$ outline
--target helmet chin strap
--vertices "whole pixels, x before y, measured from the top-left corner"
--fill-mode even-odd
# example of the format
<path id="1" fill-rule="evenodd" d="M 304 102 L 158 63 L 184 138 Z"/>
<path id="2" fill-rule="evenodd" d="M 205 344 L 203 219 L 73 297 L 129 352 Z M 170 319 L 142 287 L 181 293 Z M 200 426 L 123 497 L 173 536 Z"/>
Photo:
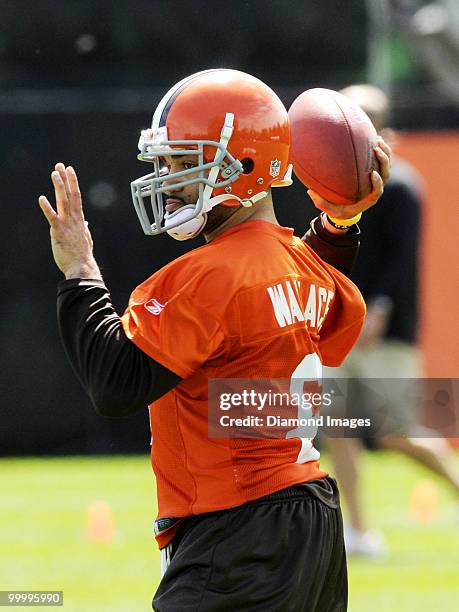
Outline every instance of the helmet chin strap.
<path id="1" fill-rule="evenodd" d="M 167 230 L 167 234 L 176 240 L 181 241 L 190 239 L 198 235 L 204 227 L 207 221 L 207 213 L 201 213 L 196 217 L 191 219 L 177 226 L 170 230 Z M 174 220 L 180 220 L 180 216 L 188 217 L 188 210 L 179 211 L 174 215 Z M 167 226 L 167 218 L 166 220 L 166 228 Z"/>
<path id="2" fill-rule="evenodd" d="M 201 212 L 198 216 L 181 224 L 166 232 L 173 238 L 180 241 L 190 239 L 196 237 L 204 228 L 207 222 L 207 212 Z M 268 192 L 264 191 L 254 195 L 251 199 L 242 200 L 236 196 L 232 195 L 223 195 L 214 197 L 210 201 L 209 211 L 215 206 L 230 199 L 237 200 L 240 205 L 237 209 L 249 208 L 257 201 L 266 197 Z M 174 217 L 174 219 L 180 219 L 180 213 L 183 212 L 183 217 L 187 211 L 183 210 L 184 211 L 178 211 Z M 221 231 L 222 227 L 221 225 L 217 229 Z M 231 216 L 227 221 L 233 218 Z"/>

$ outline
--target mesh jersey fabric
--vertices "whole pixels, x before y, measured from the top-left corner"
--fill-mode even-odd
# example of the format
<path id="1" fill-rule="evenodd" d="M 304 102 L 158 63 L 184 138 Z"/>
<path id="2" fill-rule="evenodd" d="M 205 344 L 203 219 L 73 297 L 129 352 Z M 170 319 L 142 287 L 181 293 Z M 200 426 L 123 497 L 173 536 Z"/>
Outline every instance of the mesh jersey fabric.
<path id="1" fill-rule="evenodd" d="M 208 434 L 208 380 L 231 378 L 289 378 L 306 355 L 317 354 L 324 365 L 337 366 L 342 362 L 359 335 L 365 313 L 365 305 L 358 289 L 347 277 L 323 261 L 290 229 L 255 219 L 230 228 L 211 242 L 180 257 L 157 272 L 134 290 L 122 319 L 127 336 L 146 353 L 184 379 L 177 386 L 150 406 L 150 420 L 152 435 L 152 463 L 157 481 L 159 517 L 182 517 L 234 507 L 297 483 L 325 477 L 316 459 L 297 463 L 301 447 L 301 439 L 209 439 Z"/>

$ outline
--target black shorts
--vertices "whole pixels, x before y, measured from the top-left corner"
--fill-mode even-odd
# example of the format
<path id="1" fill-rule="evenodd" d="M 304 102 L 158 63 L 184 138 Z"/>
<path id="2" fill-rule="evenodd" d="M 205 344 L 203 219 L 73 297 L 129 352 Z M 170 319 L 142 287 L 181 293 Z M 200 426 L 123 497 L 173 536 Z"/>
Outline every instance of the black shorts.
<path id="1" fill-rule="evenodd" d="M 329 477 L 319 481 L 297 485 L 232 509 L 190 517 L 184 521 L 183 528 L 172 541 L 171 561 L 153 599 L 153 609 L 157 612 L 237 612 L 249 611 L 278 612 L 339 612 L 347 610 L 347 575 L 342 522 L 338 493 L 335 481 Z"/>

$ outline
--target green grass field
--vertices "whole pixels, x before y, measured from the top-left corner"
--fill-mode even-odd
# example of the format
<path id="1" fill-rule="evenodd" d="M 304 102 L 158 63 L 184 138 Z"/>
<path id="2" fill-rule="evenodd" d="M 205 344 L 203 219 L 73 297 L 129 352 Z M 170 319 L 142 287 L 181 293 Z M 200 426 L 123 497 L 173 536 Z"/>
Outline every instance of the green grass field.
<path id="1" fill-rule="evenodd" d="M 155 512 L 155 492 L 148 457 L 40 459 L 0 459 L 0 589 L 64 590 L 64 610 L 96 612 L 109 611 L 138 612 L 150 610 L 151 597 L 159 580 L 159 557 L 152 534 L 152 523 Z M 410 511 L 411 492 L 416 484 L 431 478 L 428 472 L 397 456 L 388 453 L 384 455 L 368 454 L 365 461 L 365 485 L 369 523 L 382 529 L 391 551 L 383 561 L 350 560 L 350 612 L 428 612 L 440 612 L 459 609 L 459 508 L 450 491 L 441 483 L 434 479 L 433 518 L 426 524 L 417 523 Z M 104 543 L 88 539 L 88 510 L 99 500 L 105 502 L 109 510 L 102 513 L 102 532 L 113 521 L 113 537 Z M 326 455 L 321 465 L 328 467 Z"/>

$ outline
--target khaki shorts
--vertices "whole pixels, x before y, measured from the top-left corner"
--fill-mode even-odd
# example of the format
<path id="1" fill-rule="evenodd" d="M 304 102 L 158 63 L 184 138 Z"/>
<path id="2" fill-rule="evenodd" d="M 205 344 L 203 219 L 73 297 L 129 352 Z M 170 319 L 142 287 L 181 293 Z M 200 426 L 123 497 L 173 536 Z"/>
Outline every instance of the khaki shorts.
<path id="1" fill-rule="evenodd" d="M 385 340 L 368 349 L 356 348 L 350 353 L 343 364 L 337 368 L 324 367 L 324 379 L 336 379 L 338 385 L 343 391 L 343 401 L 335 402 L 329 407 L 323 412 L 333 417 L 351 417 L 371 419 L 371 426 L 364 430 L 368 437 L 400 436 L 407 435 L 417 422 L 419 397 L 417 379 L 422 377 L 419 349 L 413 345 L 399 340 Z M 351 438 L 352 431 L 344 434 Z M 360 430 L 357 437 L 365 434 Z M 340 379 L 350 379 L 341 382 Z"/>
<path id="2" fill-rule="evenodd" d="M 330 372 L 330 376 L 345 378 L 404 378 L 409 379 L 422 377 L 420 351 L 416 346 L 399 340 L 385 340 L 368 349 L 356 348 L 349 354 L 342 365 L 337 368 L 324 367 L 324 371 Z"/>

